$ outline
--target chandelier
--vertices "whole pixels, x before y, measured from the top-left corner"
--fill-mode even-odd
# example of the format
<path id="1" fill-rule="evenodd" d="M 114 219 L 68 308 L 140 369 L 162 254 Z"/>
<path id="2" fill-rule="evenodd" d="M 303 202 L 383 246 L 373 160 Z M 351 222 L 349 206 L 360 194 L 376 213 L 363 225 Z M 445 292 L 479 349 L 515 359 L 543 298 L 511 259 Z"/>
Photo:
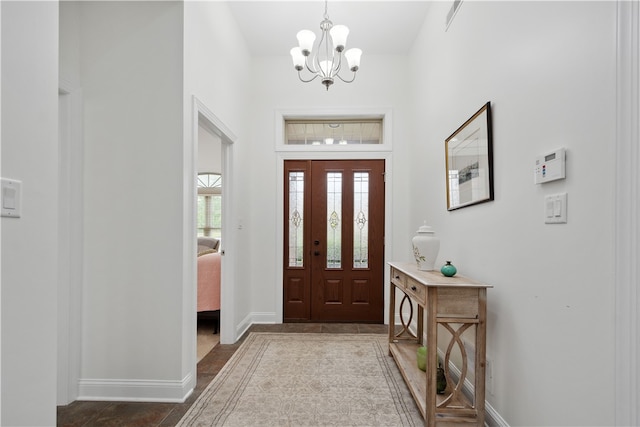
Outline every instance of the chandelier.
<path id="1" fill-rule="evenodd" d="M 314 54 L 312 53 L 316 35 L 310 30 L 298 31 L 297 36 L 299 46 L 292 48 L 290 52 L 300 80 L 306 83 L 310 82 L 319 77 L 328 90 L 336 77 L 346 83 L 350 83 L 355 80 L 356 72 L 359 68 L 362 50 L 355 48 L 344 51 L 349 30 L 345 25 L 334 25 L 329 19 L 327 8 L 327 0 L 325 0 L 325 7 L 324 18 L 320 25 L 321 37 Z M 349 69 L 354 73 L 350 80 L 345 80 L 340 74 L 343 62 L 343 51 Z M 306 68 L 311 77 L 304 77 L 302 72 Z"/>

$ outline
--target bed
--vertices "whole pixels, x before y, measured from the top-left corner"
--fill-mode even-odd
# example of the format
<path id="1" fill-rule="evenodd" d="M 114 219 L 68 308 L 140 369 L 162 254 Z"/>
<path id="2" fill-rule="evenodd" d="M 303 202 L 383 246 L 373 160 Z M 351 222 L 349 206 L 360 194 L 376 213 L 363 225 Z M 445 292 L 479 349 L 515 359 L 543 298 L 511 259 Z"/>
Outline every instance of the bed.
<path id="1" fill-rule="evenodd" d="M 197 310 L 199 318 L 212 318 L 215 320 L 214 333 L 218 333 L 219 327 L 220 301 L 221 261 L 221 255 L 217 250 L 219 243 L 218 239 L 208 238 L 198 238 L 197 277 Z M 215 244 L 214 248 L 207 244 L 202 244 L 200 244 L 206 242 Z"/>

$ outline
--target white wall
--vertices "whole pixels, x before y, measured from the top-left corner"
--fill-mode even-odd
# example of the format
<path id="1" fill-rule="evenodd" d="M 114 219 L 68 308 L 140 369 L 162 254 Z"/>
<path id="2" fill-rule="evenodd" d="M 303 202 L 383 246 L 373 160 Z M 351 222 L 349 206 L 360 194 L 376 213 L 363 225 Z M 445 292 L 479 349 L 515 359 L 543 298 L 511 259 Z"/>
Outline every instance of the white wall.
<path id="1" fill-rule="evenodd" d="M 59 259 L 58 292 L 58 343 L 57 405 L 66 405 L 78 397 L 78 382 L 80 371 L 82 316 L 81 311 L 84 251 L 82 246 L 84 221 L 83 212 L 83 165 L 82 94 L 80 78 L 80 8 L 78 2 L 60 2 L 59 7 L 59 126 L 59 185 L 58 255 Z"/>
<path id="2" fill-rule="evenodd" d="M 450 2 L 434 2 L 411 55 L 412 80 L 414 84 L 412 152 L 411 227 L 427 217 L 441 239 L 440 263 L 451 259 L 461 273 L 496 286 L 488 291 L 488 356 L 493 362 L 493 380 L 487 400 L 510 425 L 614 425 L 614 367 L 613 210 L 615 127 L 615 2 L 464 2 L 446 33 L 444 23 Z M 446 211 L 444 157 L 444 140 L 488 100 L 492 102 L 495 187 L 495 201 L 451 212 Z M 567 148 L 567 179 L 543 185 L 533 185 L 532 170 L 535 157 L 558 147 Z M 544 225 L 544 195 L 568 192 L 568 223 L 564 225 Z"/>
<path id="3" fill-rule="evenodd" d="M 249 172 L 247 161 L 250 154 L 247 141 L 248 125 L 252 119 L 249 108 L 251 59 L 248 50 L 226 2 L 184 2 L 185 31 L 184 36 L 184 135 L 186 158 L 194 149 L 189 145 L 193 138 L 193 116 L 192 99 L 194 95 L 219 121 L 219 125 L 236 137 L 236 142 L 226 148 L 230 164 L 230 171 L 224 171 L 225 186 L 225 221 L 229 221 L 222 232 L 226 255 L 223 261 L 223 283 L 221 291 L 221 343 L 233 343 L 243 331 L 237 326 L 248 314 L 250 297 L 246 268 L 235 269 L 234 259 L 242 264 L 249 244 L 245 231 L 239 230 L 240 218 L 250 201 L 246 196 L 248 183 L 247 176 Z M 194 226 L 185 230 L 185 234 L 196 230 Z M 185 183 L 194 177 L 185 176 Z M 185 307 L 186 314 L 191 307 Z M 190 202 L 188 196 L 185 205 Z"/>
<path id="4" fill-rule="evenodd" d="M 202 126 L 198 126 L 198 146 L 197 173 L 221 173 L 222 167 L 221 161 L 222 145 L 221 139 L 216 135 Z"/>
<path id="5" fill-rule="evenodd" d="M 0 395 L 2 411 L 0 425 L 15 426 L 33 426 L 56 425 L 56 346 L 57 256 L 53 249 L 57 248 L 57 212 L 58 142 L 57 138 L 58 66 L 58 6 L 56 2 L 12 2 L 2 1 L 2 13 L 2 177 L 22 180 L 22 218 L 1 218 L 2 260 L 1 355 L 2 389 Z"/>
<path id="6" fill-rule="evenodd" d="M 195 371 L 183 370 L 182 331 L 182 202 L 183 10 L 181 2 L 82 2 L 81 9 L 80 72 L 84 97 L 85 154 L 84 159 L 84 269 L 82 355 L 80 398 L 180 400 L 195 385 Z"/>
<path id="7" fill-rule="evenodd" d="M 80 3 L 75 1 L 62 1 L 59 6 L 59 79 L 67 84 L 67 86 L 80 87 L 81 83 L 81 78 L 80 71 L 81 67 L 80 60 L 80 45 L 81 39 L 80 35 L 81 27 L 81 10 Z"/>
<path id="8" fill-rule="evenodd" d="M 616 387 L 615 394 L 616 414 L 615 425 L 640 425 L 640 318 L 637 314 L 640 303 L 640 266 L 638 262 L 640 250 L 640 174 L 638 168 L 640 161 L 640 84 L 640 3 L 621 1 L 617 4 L 617 119 L 615 211 L 615 275 L 616 311 L 615 316 L 616 328 L 615 369 Z"/>
<path id="9" fill-rule="evenodd" d="M 191 233 L 189 203 L 197 167 L 192 157 L 197 151 L 193 145 L 193 96 L 197 97 L 227 125 L 240 129 L 246 120 L 247 77 L 249 57 L 226 4 L 217 2 L 65 2 L 62 7 L 61 58 L 61 80 L 81 89 L 84 105 L 84 253 L 82 303 L 81 367 L 79 393 L 81 399 L 110 399 L 179 400 L 195 385 L 195 254 L 185 233 Z M 235 31 L 239 43 L 231 48 L 227 38 Z M 220 67 L 222 61 L 235 67 Z M 249 297 L 241 299 L 248 306 Z"/>
<path id="10" fill-rule="evenodd" d="M 2 245 L 0 239 L 0 320 L 2 315 L 2 266 L 1 262 L 2 252 Z M 2 129 L 1 125 L 2 121 L 2 104 L 0 101 L 0 176 L 2 176 L 1 158 L 2 146 Z M 2 54 L 1 56 L 2 48 L 2 8 L 0 5 L 0 71 L 2 66 Z M 0 368 L 2 365 L 2 350 L 1 327 L 0 330 Z M 0 423 L 1 425 L 2 413 L 2 399 L 0 399 Z M 0 77 L 0 100 L 2 95 L 2 83 Z M 2 369 L 0 369 L 0 385 L 2 382 Z M 0 221 L 0 237 L 2 230 L 2 224 Z"/>

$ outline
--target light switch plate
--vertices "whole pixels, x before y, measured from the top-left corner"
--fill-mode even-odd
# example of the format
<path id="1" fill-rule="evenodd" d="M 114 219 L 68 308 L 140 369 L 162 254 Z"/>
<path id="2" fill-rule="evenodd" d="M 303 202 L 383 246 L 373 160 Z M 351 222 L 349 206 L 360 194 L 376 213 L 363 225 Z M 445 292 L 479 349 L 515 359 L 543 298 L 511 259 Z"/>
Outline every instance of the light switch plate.
<path id="1" fill-rule="evenodd" d="M 545 218 L 545 223 L 549 224 L 560 223 L 567 223 L 567 193 L 562 193 L 558 194 L 545 196 L 544 212 Z"/>
<path id="2" fill-rule="evenodd" d="M 4 178 L 0 179 L 1 184 L 0 187 L 1 202 L 0 204 L 1 212 L 0 216 L 5 217 L 19 218 L 21 215 L 21 181 Z"/>

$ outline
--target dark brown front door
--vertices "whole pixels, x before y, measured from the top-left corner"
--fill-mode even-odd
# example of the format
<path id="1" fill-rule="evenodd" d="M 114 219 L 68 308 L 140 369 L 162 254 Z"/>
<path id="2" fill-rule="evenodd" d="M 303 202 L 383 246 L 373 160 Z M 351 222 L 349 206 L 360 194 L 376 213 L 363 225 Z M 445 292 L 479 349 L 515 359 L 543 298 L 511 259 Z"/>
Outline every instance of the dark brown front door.
<path id="1" fill-rule="evenodd" d="M 384 160 L 336 160 L 332 161 L 285 161 L 284 292 L 284 321 L 362 322 L 383 323 L 384 287 Z"/>

